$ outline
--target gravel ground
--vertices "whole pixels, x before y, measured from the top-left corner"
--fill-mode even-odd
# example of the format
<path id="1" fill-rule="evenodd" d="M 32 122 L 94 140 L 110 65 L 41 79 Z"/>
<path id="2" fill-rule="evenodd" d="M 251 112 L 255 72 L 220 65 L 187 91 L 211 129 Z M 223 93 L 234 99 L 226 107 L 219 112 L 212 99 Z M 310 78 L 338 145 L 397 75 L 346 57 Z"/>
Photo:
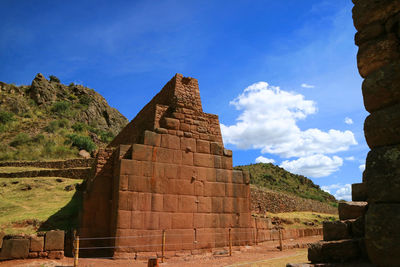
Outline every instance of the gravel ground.
<path id="1" fill-rule="evenodd" d="M 208 252 L 200 255 L 188 255 L 183 253 L 179 256 L 171 257 L 167 258 L 164 263 L 160 263 L 160 266 L 202 266 L 206 267 L 213 266 L 247 267 L 260 266 L 272 266 L 270 267 L 285 266 L 287 262 L 294 263 L 307 262 L 307 248 L 286 249 L 279 251 L 277 241 L 269 241 L 255 246 L 237 247 L 233 248 L 232 256 L 228 256 L 223 249 L 219 250 L 215 253 Z M 73 259 L 67 257 L 61 260 L 46 260 L 42 259 L 18 260 L 0 262 L 0 266 L 12 266 L 18 267 L 22 266 L 35 267 L 73 266 Z M 147 260 L 138 258 L 138 260 L 129 260 L 93 259 L 83 258 L 79 259 L 79 266 L 83 267 L 108 266 L 106 267 L 119 266 L 147 266 Z M 287 247 L 305 246 L 305 244 L 321 240 L 321 236 L 313 236 L 291 240 L 284 240 L 284 248 Z"/>

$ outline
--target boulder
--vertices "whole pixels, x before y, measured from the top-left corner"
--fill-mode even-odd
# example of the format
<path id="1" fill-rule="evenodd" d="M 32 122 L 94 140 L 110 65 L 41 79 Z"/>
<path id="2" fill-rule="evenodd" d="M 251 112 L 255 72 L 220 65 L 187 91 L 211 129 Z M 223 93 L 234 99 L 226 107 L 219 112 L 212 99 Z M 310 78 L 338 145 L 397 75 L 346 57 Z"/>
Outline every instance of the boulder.
<path id="1" fill-rule="evenodd" d="M 365 235 L 365 241 L 369 259 L 378 266 L 399 266 L 400 260 L 400 229 L 399 225 L 400 217 L 400 204 L 388 204 L 384 203 L 380 204 L 372 203 L 369 208 L 366 216 Z"/>
<path id="2" fill-rule="evenodd" d="M 3 244 L 2 249 L 0 253 L 0 259 L 17 259 L 28 258 L 29 254 L 29 248 L 30 244 L 29 239 L 24 239 L 20 238 L 22 239 L 8 239 L 3 241 Z"/>
<path id="3" fill-rule="evenodd" d="M 365 183 L 355 183 L 353 184 L 352 185 L 352 201 L 366 201 L 367 199 L 367 188 Z"/>
<path id="4" fill-rule="evenodd" d="M 328 263 L 349 262 L 357 260 L 361 257 L 361 251 L 359 245 L 359 240 L 347 239 L 346 240 L 334 241 L 321 241 L 310 245 L 308 251 L 308 259 L 313 263 Z"/>
<path id="5" fill-rule="evenodd" d="M 46 251 L 59 250 L 64 250 L 64 231 L 56 230 L 54 231 L 50 231 L 46 233 L 45 238 L 45 249 Z"/>
<path id="6" fill-rule="evenodd" d="M 326 241 L 337 240 L 346 239 L 350 238 L 349 229 L 348 230 L 348 225 L 346 222 L 342 221 L 324 221 L 323 224 L 323 240 Z"/>
<path id="7" fill-rule="evenodd" d="M 367 186 L 368 202 L 400 202 L 400 145 L 395 145 L 393 146 L 388 146 L 372 149 L 368 154 L 366 161 L 366 168 L 363 175 L 363 179 Z"/>
<path id="8" fill-rule="evenodd" d="M 91 157 L 90 153 L 85 150 L 83 150 L 83 149 L 79 151 L 79 156 L 81 156 L 83 158 L 87 159 L 91 158 Z"/>
<path id="9" fill-rule="evenodd" d="M 339 208 L 338 206 L 339 214 L 339 220 L 355 219 L 365 214 L 367 205 L 369 203 L 365 202 L 339 202 Z"/>
<path id="10" fill-rule="evenodd" d="M 352 0 L 355 5 L 352 10 L 353 20 L 355 28 L 359 31 L 361 31 L 368 25 L 372 23 L 384 23 L 387 19 L 389 17 L 395 14 L 400 11 L 400 2 L 391 0 Z"/>
<path id="11" fill-rule="evenodd" d="M 395 145 L 400 143 L 400 104 L 397 104 L 374 112 L 367 117 L 364 123 L 364 132 L 365 136 L 368 146 L 372 149 L 383 146 Z"/>
<path id="12" fill-rule="evenodd" d="M 400 84 L 400 61 L 395 61 L 380 68 L 366 77 L 362 85 L 362 89 L 364 104 L 366 110 L 371 113 L 383 108 L 391 106 L 395 104 L 400 103 L 400 90 L 398 90 L 398 84 Z"/>

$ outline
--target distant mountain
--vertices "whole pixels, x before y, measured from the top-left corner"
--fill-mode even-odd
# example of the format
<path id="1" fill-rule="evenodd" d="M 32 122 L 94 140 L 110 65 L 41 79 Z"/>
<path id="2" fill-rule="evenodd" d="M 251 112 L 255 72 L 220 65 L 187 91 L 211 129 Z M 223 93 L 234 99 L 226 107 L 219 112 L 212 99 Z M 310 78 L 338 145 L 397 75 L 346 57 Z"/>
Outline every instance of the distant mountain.
<path id="1" fill-rule="evenodd" d="M 250 183 L 262 188 L 267 188 L 271 190 L 287 193 L 301 197 L 331 204 L 335 207 L 337 202 L 334 196 L 322 190 L 309 179 L 301 175 L 293 174 L 277 166 L 270 163 L 259 163 L 257 164 L 253 164 L 233 167 L 236 169 L 243 170 L 248 170 L 250 174 Z"/>
<path id="2" fill-rule="evenodd" d="M 48 80 L 39 72 L 30 85 L 17 86 L 0 82 L 0 160 L 25 160 L 58 159 L 77 157 L 79 150 L 84 149 L 90 152 L 100 147 L 104 147 L 129 121 L 117 110 L 109 106 L 103 97 L 92 89 L 72 83 L 64 86 L 56 76 L 50 76 Z"/>

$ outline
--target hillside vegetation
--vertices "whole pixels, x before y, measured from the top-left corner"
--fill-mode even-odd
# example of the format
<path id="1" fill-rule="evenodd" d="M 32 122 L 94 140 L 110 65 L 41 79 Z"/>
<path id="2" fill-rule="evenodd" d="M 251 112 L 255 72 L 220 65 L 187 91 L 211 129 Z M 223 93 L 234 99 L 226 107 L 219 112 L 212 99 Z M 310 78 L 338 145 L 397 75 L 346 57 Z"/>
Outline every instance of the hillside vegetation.
<path id="1" fill-rule="evenodd" d="M 250 183 L 258 187 L 265 188 L 272 190 L 291 194 L 303 198 L 315 200 L 337 206 L 337 202 L 334 196 L 322 190 L 309 179 L 301 175 L 293 174 L 277 166 L 270 163 L 259 163 L 240 166 L 236 166 L 235 169 L 248 170 L 250 174 Z"/>
<path id="2" fill-rule="evenodd" d="M 79 150 L 83 149 L 90 152 L 100 147 L 104 147 L 129 121 L 115 109 L 110 107 L 102 96 L 92 89 L 77 84 L 63 85 L 57 77 L 51 75 L 48 81 L 40 72 L 33 80 L 31 85 L 17 86 L 0 82 L 0 161 L 17 160 L 63 159 L 77 157 Z"/>

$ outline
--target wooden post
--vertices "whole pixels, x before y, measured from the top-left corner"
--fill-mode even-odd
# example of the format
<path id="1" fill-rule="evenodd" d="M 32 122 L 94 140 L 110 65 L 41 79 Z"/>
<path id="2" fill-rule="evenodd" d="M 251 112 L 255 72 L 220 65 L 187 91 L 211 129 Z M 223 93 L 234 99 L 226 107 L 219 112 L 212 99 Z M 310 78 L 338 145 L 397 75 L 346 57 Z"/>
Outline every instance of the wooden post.
<path id="1" fill-rule="evenodd" d="M 79 236 L 76 235 L 76 230 L 74 230 L 74 267 L 77 267 L 78 266 L 79 252 Z"/>
<path id="2" fill-rule="evenodd" d="M 279 225 L 279 237 L 280 251 L 284 250 L 283 249 L 282 240 L 282 235 L 281 228 Z"/>
<path id="3" fill-rule="evenodd" d="M 162 233 L 162 250 L 161 263 L 165 262 L 164 261 L 165 249 L 165 230 L 163 230 Z"/>
<path id="4" fill-rule="evenodd" d="M 257 222 L 256 218 L 254 218 L 255 222 L 255 229 L 256 227 L 255 232 L 255 245 L 258 245 L 258 239 L 257 241 L 258 233 L 258 229 Z"/>
<path id="5" fill-rule="evenodd" d="M 229 237 L 229 256 L 232 256 L 232 243 L 231 232 L 231 228 L 229 228 L 229 235 L 228 233 Z"/>
<path id="6" fill-rule="evenodd" d="M 153 258 L 149 258 L 148 261 L 148 267 L 159 267 L 158 263 L 158 259 L 155 257 L 151 257 Z"/>

